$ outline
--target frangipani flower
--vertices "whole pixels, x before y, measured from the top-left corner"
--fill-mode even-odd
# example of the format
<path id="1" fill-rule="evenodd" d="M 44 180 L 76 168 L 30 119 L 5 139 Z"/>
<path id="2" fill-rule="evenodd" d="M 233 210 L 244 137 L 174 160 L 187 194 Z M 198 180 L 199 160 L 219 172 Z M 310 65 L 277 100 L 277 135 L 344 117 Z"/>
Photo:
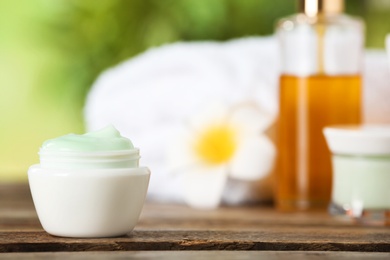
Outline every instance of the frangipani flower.
<path id="1" fill-rule="evenodd" d="M 186 126 L 177 134 L 168 151 L 168 163 L 170 168 L 178 174 L 182 174 L 183 198 L 188 205 L 199 208 L 214 208 L 219 205 L 227 178 L 229 177 L 242 180 L 251 181 L 259 179 L 267 175 L 272 169 L 276 152 L 274 145 L 264 133 L 273 122 L 273 117 L 265 113 L 258 107 L 252 104 L 243 104 L 228 108 L 222 105 L 216 105 L 191 118 Z"/>

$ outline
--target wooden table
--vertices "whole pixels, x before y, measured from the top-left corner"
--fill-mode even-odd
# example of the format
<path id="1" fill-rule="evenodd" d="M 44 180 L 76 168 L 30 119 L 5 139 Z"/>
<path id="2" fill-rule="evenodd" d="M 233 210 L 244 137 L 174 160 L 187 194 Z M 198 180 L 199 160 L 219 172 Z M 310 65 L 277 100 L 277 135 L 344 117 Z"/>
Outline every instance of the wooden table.
<path id="1" fill-rule="evenodd" d="M 175 258 L 190 259 L 252 259 L 256 258 L 269 259 L 317 259 L 334 257 L 338 259 L 390 259 L 390 227 L 364 227 L 333 219 L 325 212 L 289 213 L 280 213 L 269 207 L 252 206 L 242 207 L 225 207 L 210 211 L 201 211 L 178 205 L 153 204 L 147 203 L 144 208 L 138 224 L 133 232 L 124 237 L 95 239 L 78 239 L 55 237 L 44 232 L 36 215 L 27 184 L 1 184 L 0 189 L 0 252 L 15 252 L 0 254 L 1 259 L 12 259 L 22 257 L 26 259 L 87 259 L 105 259 L 109 258 L 120 259 L 131 257 L 138 259 L 171 259 Z"/>

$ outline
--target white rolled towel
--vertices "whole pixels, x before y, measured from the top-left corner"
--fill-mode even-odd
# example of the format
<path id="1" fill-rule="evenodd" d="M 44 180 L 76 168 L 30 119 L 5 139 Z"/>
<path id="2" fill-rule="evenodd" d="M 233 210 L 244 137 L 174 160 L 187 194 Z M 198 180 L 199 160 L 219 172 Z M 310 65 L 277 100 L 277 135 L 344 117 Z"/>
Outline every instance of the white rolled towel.
<path id="1" fill-rule="evenodd" d="M 95 130 L 110 124 L 114 125 L 137 146 L 141 148 L 142 159 L 141 163 L 150 167 L 152 172 L 148 198 L 166 201 L 182 201 L 184 192 L 181 177 L 171 173 L 167 164 L 166 151 L 174 139 L 178 129 L 183 128 L 188 120 L 198 113 L 200 109 L 216 101 L 221 102 L 228 106 L 234 106 L 243 102 L 254 102 L 260 109 L 269 125 L 264 130 L 269 138 L 274 139 L 272 122 L 276 118 L 278 110 L 278 79 L 280 68 L 277 41 L 272 37 L 257 37 L 235 40 L 222 43 L 213 42 L 177 43 L 152 49 L 140 55 L 104 72 L 94 84 L 87 98 L 85 109 L 85 119 L 88 130 Z M 364 112 L 366 122 L 390 122 L 390 102 L 384 102 L 385 98 L 390 101 L 389 72 L 382 69 L 389 64 L 383 62 L 384 52 L 367 53 L 365 67 L 365 104 L 369 105 Z M 228 180 L 223 195 L 223 200 L 228 203 L 237 203 L 248 201 L 269 200 L 272 196 L 272 171 L 260 176 L 258 181 Z M 380 105 L 376 106 L 376 99 L 382 99 Z"/>

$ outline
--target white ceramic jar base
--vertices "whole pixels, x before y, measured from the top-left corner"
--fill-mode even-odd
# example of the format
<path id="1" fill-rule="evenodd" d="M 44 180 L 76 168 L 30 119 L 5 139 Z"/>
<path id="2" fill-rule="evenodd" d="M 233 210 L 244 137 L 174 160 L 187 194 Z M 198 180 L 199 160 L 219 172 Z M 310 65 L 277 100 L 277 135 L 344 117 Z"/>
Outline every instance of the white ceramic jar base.
<path id="1" fill-rule="evenodd" d="M 30 187 L 35 207 L 40 221 L 45 231 L 52 235 L 64 237 L 92 238 L 103 237 L 112 237 L 124 235 L 132 231 L 137 222 L 143 206 L 147 191 L 150 175 L 149 169 L 145 167 L 135 168 L 89 169 L 83 169 L 59 170 L 41 168 L 40 165 L 34 165 L 29 168 L 28 175 Z"/>

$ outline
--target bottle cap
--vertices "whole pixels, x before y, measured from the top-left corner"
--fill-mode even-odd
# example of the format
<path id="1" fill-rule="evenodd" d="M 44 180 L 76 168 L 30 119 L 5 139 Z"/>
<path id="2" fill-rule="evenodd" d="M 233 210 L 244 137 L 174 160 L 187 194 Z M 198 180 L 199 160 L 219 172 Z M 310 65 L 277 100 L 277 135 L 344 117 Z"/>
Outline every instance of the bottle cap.
<path id="1" fill-rule="evenodd" d="M 299 10 L 309 16 L 315 16 L 321 13 L 326 14 L 335 14 L 343 12 L 344 8 L 344 0 L 300 0 L 299 3 Z"/>

